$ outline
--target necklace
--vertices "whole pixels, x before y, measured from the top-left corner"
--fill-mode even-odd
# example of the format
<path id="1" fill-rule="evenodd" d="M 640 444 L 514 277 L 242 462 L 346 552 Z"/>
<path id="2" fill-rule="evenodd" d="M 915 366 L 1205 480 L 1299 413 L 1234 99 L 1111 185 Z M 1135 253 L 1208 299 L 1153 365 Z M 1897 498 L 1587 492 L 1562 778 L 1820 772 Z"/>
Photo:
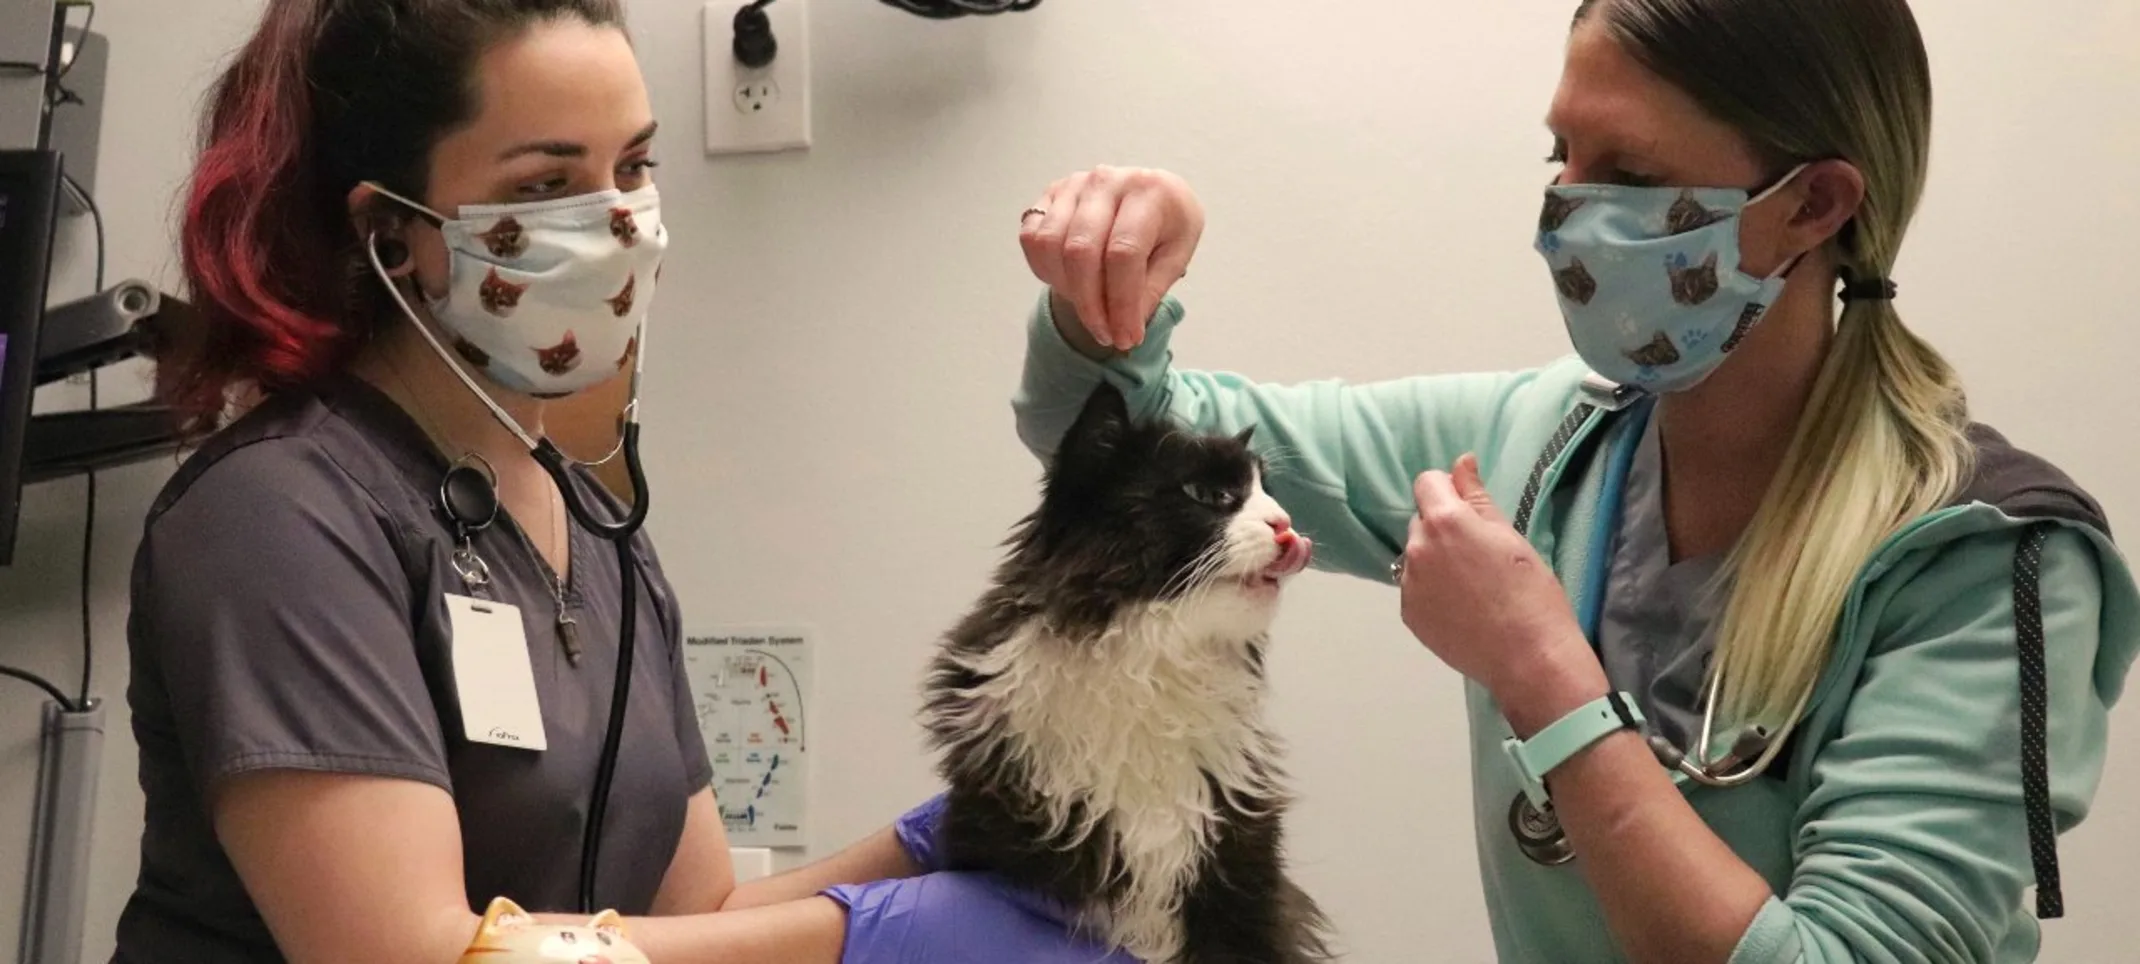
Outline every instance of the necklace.
<path id="1" fill-rule="evenodd" d="M 547 500 L 550 545 L 561 547 L 566 575 L 560 576 L 515 519 L 510 527 L 515 537 L 545 575 L 552 591 L 557 639 L 569 664 L 577 668 L 583 652 L 579 641 L 577 620 L 573 616 L 567 595 L 568 581 L 570 577 L 572 549 L 569 535 L 560 536 L 560 528 L 569 524 L 562 519 L 561 495 Z M 398 360 L 388 357 L 388 367 L 396 382 L 413 405 L 416 418 L 435 443 L 446 449 L 456 448 L 436 426 L 425 403 L 402 372 Z"/>

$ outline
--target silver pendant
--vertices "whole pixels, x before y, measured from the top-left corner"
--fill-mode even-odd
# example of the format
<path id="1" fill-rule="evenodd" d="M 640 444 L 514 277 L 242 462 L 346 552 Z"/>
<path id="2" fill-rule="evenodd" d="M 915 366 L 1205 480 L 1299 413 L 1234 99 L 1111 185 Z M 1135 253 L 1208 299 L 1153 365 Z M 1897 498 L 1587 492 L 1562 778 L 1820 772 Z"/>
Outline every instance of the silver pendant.
<path id="1" fill-rule="evenodd" d="M 1575 855 L 1559 820 L 1550 803 L 1542 809 L 1534 806 L 1526 795 L 1520 792 L 1515 795 L 1509 810 L 1509 826 L 1520 850 L 1531 860 L 1544 866 L 1555 866 L 1569 862 Z"/>

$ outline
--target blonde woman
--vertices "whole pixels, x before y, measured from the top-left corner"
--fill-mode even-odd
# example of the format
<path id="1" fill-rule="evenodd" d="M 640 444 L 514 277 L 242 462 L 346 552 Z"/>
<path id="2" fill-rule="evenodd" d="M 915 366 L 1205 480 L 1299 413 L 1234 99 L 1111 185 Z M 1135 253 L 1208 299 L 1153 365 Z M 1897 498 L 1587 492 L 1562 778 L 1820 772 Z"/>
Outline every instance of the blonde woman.
<path id="1" fill-rule="evenodd" d="M 1483 877 L 1501 960 L 1523 962 L 2034 961 L 2041 917 L 2059 914 L 2055 835 L 2085 815 L 2104 760 L 2106 717 L 2140 643 L 2140 597 L 2097 505 L 2054 468 L 1970 421 L 1955 373 L 1898 316 L 1890 273 L 1925 178 L 1931 103 L 1926 51 L 1905 0 L 1595 0 L 1581 4 L 1549 120 L 1560 170 L 1539 214 L 1540 281 L 1555 284 L 1577 357 L 1522 373 L 1282 386 L 1170 367 L 1169 337 L 1184 311 L 1164 293 L 1185 271 L 1203 224 L 1197 201 L 1180 179 L 1155 171 L 1103 169 L 1059 180 L 1024 216 L 1021 237 L 1032 271 L 1052 289 L 1036 312 L 1017 411 L 1022 439 L 1044 457 L 1099 381 L 1120 386 L 1138 410 L 1229 433 L 1254 423 L 1258 444 L 1286 451 L 1268 482 L 1336 570 L 1400 584 L 1404 625 L 1467 679 Z"/>

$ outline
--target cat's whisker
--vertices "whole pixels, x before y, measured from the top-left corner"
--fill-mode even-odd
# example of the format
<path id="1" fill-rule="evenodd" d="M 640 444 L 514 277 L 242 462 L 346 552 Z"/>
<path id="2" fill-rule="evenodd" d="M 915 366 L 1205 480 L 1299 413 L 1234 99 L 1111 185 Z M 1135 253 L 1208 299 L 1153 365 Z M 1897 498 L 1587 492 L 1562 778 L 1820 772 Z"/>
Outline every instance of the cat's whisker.
<path id="1" fill-rule="evenodd" d="M 1259 452 L 1267 467 L 1277 468 L 1299 460 L 1302 456 L 1295 447 L 1284 445 L 1274 445 L 1270 449 Z"/>

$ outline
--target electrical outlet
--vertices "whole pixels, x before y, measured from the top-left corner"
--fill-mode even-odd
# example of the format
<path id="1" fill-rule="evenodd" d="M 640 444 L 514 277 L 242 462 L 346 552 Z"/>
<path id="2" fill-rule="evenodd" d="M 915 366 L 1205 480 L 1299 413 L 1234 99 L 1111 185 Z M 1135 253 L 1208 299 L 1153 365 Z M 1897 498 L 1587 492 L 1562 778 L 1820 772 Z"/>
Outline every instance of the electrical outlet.
<path id="1" fill-rule="evenodd" d="M 735 109 L 740 113 L 750 115 L 777 108 L 779 97 L 779 87 L 769 79 L 759 78 L 744 81 L 736 87 L 733 99 Z"/>
<path id="2" fill-rule="evenodd" d="M 733 54 L 734 18 L 751 0 L 712 0 L 703 7 L 705 151 L 710 155 L 780 151 L 809 148 L 811 142 L 807 0 L 778 0 L 764 7 L 778 50 L 772 62 L 761 68 L 751 68 L 738 61 Z"/>

